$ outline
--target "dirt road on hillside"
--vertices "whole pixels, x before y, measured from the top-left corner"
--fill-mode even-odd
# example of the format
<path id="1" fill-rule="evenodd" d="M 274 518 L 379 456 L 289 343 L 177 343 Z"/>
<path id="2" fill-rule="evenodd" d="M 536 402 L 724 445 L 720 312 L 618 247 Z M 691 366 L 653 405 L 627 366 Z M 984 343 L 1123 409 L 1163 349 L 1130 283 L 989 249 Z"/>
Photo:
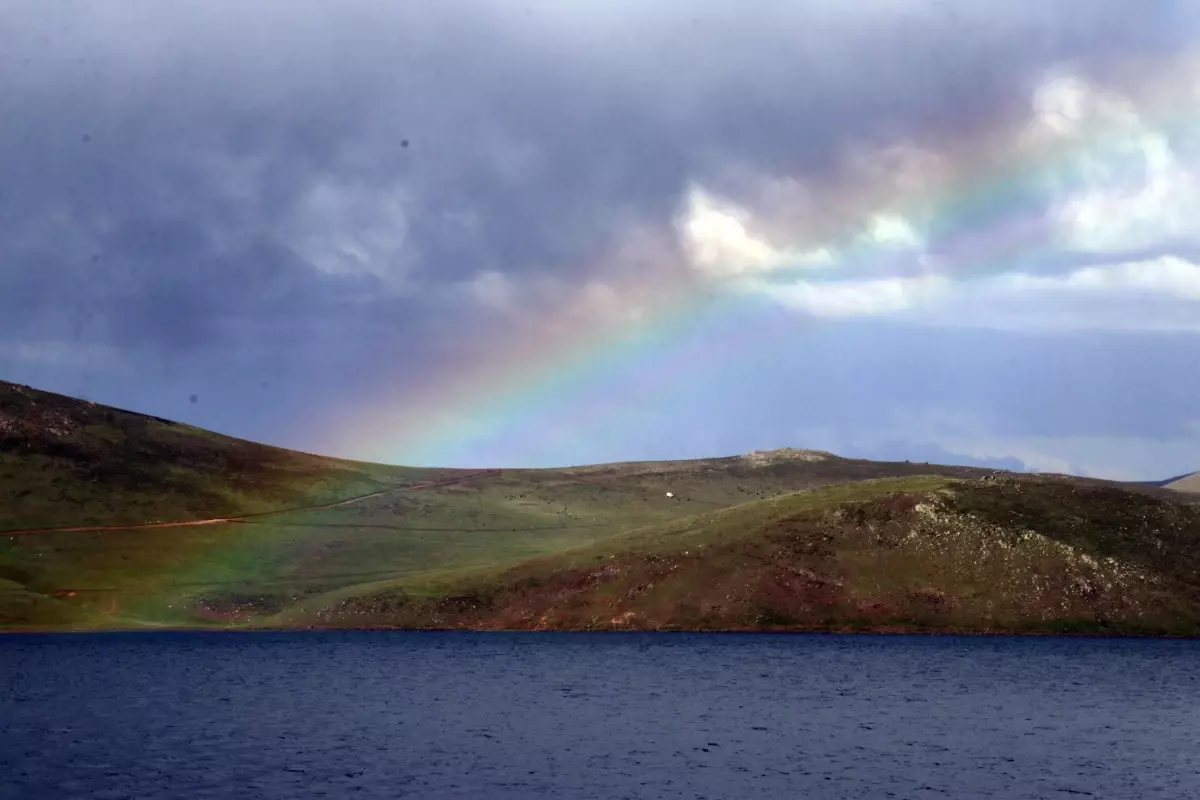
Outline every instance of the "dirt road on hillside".
<path id="1" fill-rule="evenodd" d="M 219 524 L 234 524 L 270 516 L 292 513 L 328 510 L 367 500 L 372 498 L 404 491 L 416 491 L 457 484 L 480 476 L 500 474 L 501 470 L 491 469 L 479 471 L 444 479 L 399 486 L 320 505 L 288 508 L 227 517 L 192 520 L 109 525 L 93 525 L 4 530 L 0 530 L 0 536 L 9 536 L 75 532 L 98 532 L 205 526 Z"/>

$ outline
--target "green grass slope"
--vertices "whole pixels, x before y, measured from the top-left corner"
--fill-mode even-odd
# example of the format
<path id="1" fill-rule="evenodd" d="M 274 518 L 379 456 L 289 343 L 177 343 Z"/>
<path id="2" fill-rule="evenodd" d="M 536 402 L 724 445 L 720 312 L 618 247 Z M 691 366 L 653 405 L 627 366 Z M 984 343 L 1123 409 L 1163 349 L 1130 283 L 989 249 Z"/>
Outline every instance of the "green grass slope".
<path id="1" fill-rule="evenodd" d="M 1200 634 L 1200 510 L 1161 498 L 1106 486 L 1045 478 L 1008 478 L 968 481 L 918 477 L 839 485 L 746 504 L 624 534 L 497 572 L 438 576 L 424 582 L 378 587 L 375 592 L 300 606 L 282 621 L 323 625 L 506 629 L 586 629 L 839 630 L 1053 633 Z"/>
<path id="2" fill-rule="evenodd" d="M 897 550 L 876 545 L 866 532 L 875 522 L 830 523 L 839 514 L 871 514 L 900 496 L 925 497 L 917 504 L 962 522 L 1000 511 L 944 506 L 975 494 L 987 470 L 924 464 L 869 462 L 800 449 L 709 459 L 476 472 L 403 468 L 338 460 L 288 451 L 15 385 L 0 383 L 0 629 L 390 625 L 470 627 L 790 627 L 933 624 L 973 629 L 1029 623 L 1031 611 L 1012 592 L 1001 597 L 981 576 L 950 580 L 947 565 L 914 548 L 931 524 L 927 510 L 895 509 L 891 528 L 923 532 Z M 993 520 L 972 533 L 974 545 L 994 555 L 991 539 L 1020 524 L 1039 530 L 1056 506 L 1045 500 L 1022 522 Z M 241 517 L 266 511 L 274 514 L 202 526 L 11 533 L 16 530 Z M 792 555 L 783 529 L 792 524 L 834 530 L 820 554 Z M 1172 490 L 1142 486 L 1139 494 L 1120 493 L 1134 508 L 1174 508 Z M 819 586 L 796 583 L 808 573 L 831 582 L 824 590 L 838 601 L 821 609 L 804 600 Z M 1066 479 L 1042 481 L 1079 492 L 1115 491 L 1109 483 Z M 1135 541 L 1120 563 L 1150 552 Z M 1031 561 L 1010 564 L 1013 576 L 1025 576 Z M 989 569 L 1000 575 L 1006 567 L 992 558 Z M 354 503 L 313 509 L 353 497 Z M 1179 541 L 1162 551 L 1178 556 Z"/>
<path id="3" fill-rule="evenodd" d="M 114 596 L 135 581 L 139 585 L 151 578 L 165 578 L 221 541 L 214 528 L 177 528 L 137 531 L 60 533 L 14 536 L 7 532 L 70 526 L 125 525 L 230 517 L 316 505 L 455 473 L 451 471 L 417 470 L 319 457 L 232 438 L 190 426 L 0 381 L 0 626 L 77 624 L 88 628 L 130 624 L 105 612 L 115 607 Z M 113 590 L 100 594 L 86 590 L 100 587 Z"/>
<path id="4" fill-rule="evenodd" d="M 368 593 L 378 584 L 419 583 L 434 575 L 500 569 L 627 531 L 757 499 L 833 483 L 932 470 L 955 476 L 980 475 L 979 469 L 857 461 L 809 451 L 786 450 L 717 459 L 600 465 L 559 469 L 489 471 L 409 469 L 324 458 L 238 440 L 188 426 L 12 384 L 0 385 L 0 627 L 136 627 L 142 625 L 253 625 L 333 598 Z M 231 523 L 190 527 L 6 534 L 16 530 L 224 518 L 320 505 L 374 492 L 381 494 L 335 508 L 293 511 Z M 447 477 L 459 482 L 416 489 L 418 483 Z"/>
<path id="5" fill-rule="evenodd" d="M 669 462 L 548 470 L 509 470 L 470 475 L 456 483 L 415 490 L 405 482 L 380 495 L 327 510 L 284 513 L 234 524 L 92 532 L 73 531 L 0 537 L 0 575 L 43 597 L 62 599 L 80 609 L 83 627 L 127 627 L 141 623 L 184 626 L 257 624 L 299 604 L 370 592 L 377 584 L 420 583 L 432 575 L 506 568 L 533 557 L 556 553 L 631 530 L 794 491 L 892 473 L 911 474 L 918 466 L 852 461 L 833 457 L 789 459 L 759 456 L 695 462 Z M 21 613 L 6 613 L 0 596 L 0 625 L 38 624 Z M 972 474 L 971 470 L 947 467 L 948 474 Z"/>
<path id="6" fill-rule="evenodd" d="M 78 525 L 140 523 L 230 516 L 320 503 L 422 477 L 418 471 L 313 456 L 223 436 L 185 425 L 0 381 L 0 530 Z"/>

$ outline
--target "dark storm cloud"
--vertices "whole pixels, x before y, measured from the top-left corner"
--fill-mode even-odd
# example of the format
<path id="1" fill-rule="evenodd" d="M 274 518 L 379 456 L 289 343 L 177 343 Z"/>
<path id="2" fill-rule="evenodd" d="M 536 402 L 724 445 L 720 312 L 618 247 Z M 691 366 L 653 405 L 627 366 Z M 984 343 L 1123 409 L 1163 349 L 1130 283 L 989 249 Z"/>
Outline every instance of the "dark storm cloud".
<path id="1" fill-rule="evenodd" d="M 484 323 L 446 324 L 454 304 L 429 300 L 431 285 L 467 279 L 480 270 L 550 270 L 581 284 L 631 221 L 666 227 L 689 180 L 720 186 L 747 170 L 832 184 L 845 144 L 913 140 L 935 148 L 1020 122 L 1033 83 L 1048 66 L 1069 59 L 1081 72 L 1173 43 L 1172 7 L 1112 2 L 915 3 L 709 5 L 581 3 L 575 4 L 444 3 L 301 3 L 52 3 L 8 3 L 0 31 L 0 252 L 0 340 L 72 334 L 130 348 L 150 344 L 172 351 L 220 343 L 283 348 L 300 341 L 399 343 Z M 325 256 L 389 265 L 375 270 L 332 267 Z M 394 217 L 372 211 L 394 196 Z"/>

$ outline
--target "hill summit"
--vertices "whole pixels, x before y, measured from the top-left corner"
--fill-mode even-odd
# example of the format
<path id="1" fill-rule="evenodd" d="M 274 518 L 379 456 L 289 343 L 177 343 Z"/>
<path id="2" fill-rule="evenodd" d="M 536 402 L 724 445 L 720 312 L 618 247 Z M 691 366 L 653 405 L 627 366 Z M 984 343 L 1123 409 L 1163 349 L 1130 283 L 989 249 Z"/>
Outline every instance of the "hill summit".
<path id="1" fill-rule="evenodd" d="M 813 462 L 826 460 L 835 457 L 832 453 L 818 450 L 791 448 L 790 447 L 768 450 L 755 450 L 743 456 L 743 460 L 747 463 L 755 466 L 788 461 L 808 461 Z"/>

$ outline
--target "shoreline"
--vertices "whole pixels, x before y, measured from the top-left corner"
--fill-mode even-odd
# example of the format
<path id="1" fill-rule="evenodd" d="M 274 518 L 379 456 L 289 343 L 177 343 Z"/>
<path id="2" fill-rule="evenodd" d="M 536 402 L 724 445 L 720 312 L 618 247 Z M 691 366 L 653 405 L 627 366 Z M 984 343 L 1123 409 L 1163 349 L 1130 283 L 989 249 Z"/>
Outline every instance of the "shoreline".
<path id="1" fill-rule="evenodd" d="M 1200 634 L 1106 631 L 1069 631 L 974 629 L 930 629 L 883 626 L 872 628 L 847 627 L 686 629 L 682 628 L 502 628 L 377 626 L 202 627 L 156 625 L 150 626 L 111 628 L 52 628 L 40 627 L 18 628 L 0 628 L 0 635 L 113 634 L 152 633 L 184 634 L 233 633 L 237 634 L 362 632 L 508 634 L 518 633 L 547 635 L 564 634 L 645 634 L 676 635 L 687 634 L 799 636 L 829 636 L 1002 638 L 1133 639 L 1200 640 Z"/>

